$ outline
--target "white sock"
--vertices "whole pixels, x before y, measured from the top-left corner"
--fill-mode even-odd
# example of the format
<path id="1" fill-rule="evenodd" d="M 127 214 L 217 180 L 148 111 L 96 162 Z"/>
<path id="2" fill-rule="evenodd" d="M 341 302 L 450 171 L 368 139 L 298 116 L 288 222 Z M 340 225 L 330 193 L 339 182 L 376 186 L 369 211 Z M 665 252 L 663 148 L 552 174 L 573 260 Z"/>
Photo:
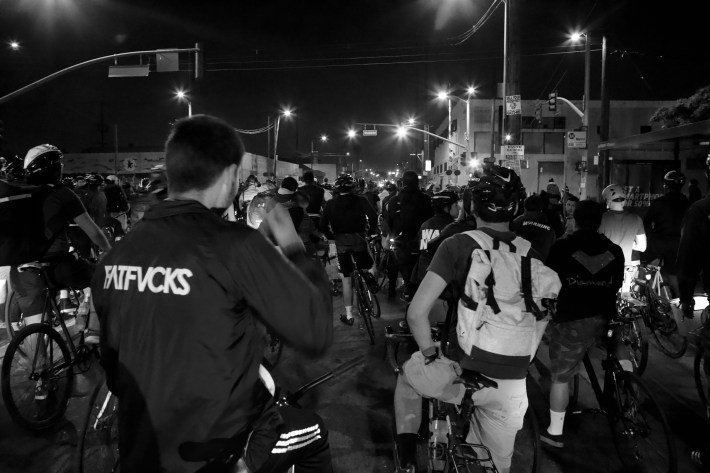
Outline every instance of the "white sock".
<path id="1" fill-rule="evenodd" d="M 346 318 L 351 319 L 353 318 L 352 313 L 352 306 L 345 306 L 346 316 Z"/>
<path id="2" fill-rule="evenodd" d="M 565 412 L 557 412 L 550 409 L 550 425 L 547 430 L 549 434 L 554 435 L 562 435 L 563 431 Z"/>
<path id="3" fill-rule="evenodd" d="M 619 360 L 619 362 L 623 370 L 629 372 L 633 372 L 633 365 L 631 361 L 629 360 Z"/>

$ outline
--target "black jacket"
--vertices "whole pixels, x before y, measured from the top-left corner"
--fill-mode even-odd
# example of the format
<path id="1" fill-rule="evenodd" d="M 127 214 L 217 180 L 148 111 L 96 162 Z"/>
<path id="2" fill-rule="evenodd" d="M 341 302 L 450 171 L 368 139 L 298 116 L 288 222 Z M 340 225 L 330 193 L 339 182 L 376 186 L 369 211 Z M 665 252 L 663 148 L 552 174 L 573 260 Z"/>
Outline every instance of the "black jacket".
<path id="1" fill-rule="evenodd" d="M 541 212 L 531 211 L 526 211 L 524 214 L 514 219 L 510 226 L 510 230 L 514 232 L 519 236 L 531 242 L 532 246 L 541 256 L 544 263 L 547 259 L 551 248 L 556 239 L 555 232 L 550 225 L 546 215 Z"/>
<path id="2" fill-rule="evenodd" d="M 395 196 L 390 199 L 387 204 L 388 222 L 392 235 L 398 236 L 401 235 L 406 238 L 415 239 L 418 231 L 422 224 L 433 215 L 433 210 L 431 206 L 431 198 L 426 194 L 417 188 L 404 188 Z"/>
<path id="3" fill-rule="evenodd" d="M 556 322 L 562 322 L 603 315 L 610 318 L 616 311 L 616 295 L 623 282 L 624 272 L 624 255 L 622 249 L 605 236 L 594 231 L 577 231 L 567 237 L 556 241 L 552 247 L 546 264 L 557 273 L 563 285 L 558 297 Z"/>
<path id="4" fill-rule="evenodd" d="M 300 253 L 284 257 L 259 233 L 242 224 L 224 221 L 197 201 L 162 201 L 147 212 L 139 225 L 114 247 L 96 268 L 91 290 L 101 322 L 101 362 L 106 372 L 109 388 L 120 398 L 119 420 L 122 471 L 158 471 L 159 466 L 170 472 L 194 472 L 196 464 L 183 462 L 178 455 L 178 446 L 187 441 L 204 442 L 211 439 L 230 437 L 246 429 L 260 414 L 269 397 L 257 375 L 265 346 L 266 326 L 288 343 L 311 354 L 320 354 L 330 345 L 332 337 L 332 307 L 327 277 L 317 263 Z"/>
<path id="5" fill-rule="evenodd" d="M 705 292 L 710 295 L 710 195 L 695 202 L 688 208 L 683 223 L 677 258 L 677 272 L 681 301 L 688 302 L 692 299 L 699 274 L 702 270 L 702 285 Z"/>

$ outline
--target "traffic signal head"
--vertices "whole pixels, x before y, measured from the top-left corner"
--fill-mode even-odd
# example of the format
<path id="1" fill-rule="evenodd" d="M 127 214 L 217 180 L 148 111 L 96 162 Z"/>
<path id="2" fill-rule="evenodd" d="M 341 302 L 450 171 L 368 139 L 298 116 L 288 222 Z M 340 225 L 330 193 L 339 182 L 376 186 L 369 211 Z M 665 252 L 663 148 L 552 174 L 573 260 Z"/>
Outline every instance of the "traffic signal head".
<path id="1" fill-rule="evenodd" d="M 548 96 L 548 107 L 549 111 L 556 111 L 557 96 L 557 92 L 556 91 L 551 93 Z"/>

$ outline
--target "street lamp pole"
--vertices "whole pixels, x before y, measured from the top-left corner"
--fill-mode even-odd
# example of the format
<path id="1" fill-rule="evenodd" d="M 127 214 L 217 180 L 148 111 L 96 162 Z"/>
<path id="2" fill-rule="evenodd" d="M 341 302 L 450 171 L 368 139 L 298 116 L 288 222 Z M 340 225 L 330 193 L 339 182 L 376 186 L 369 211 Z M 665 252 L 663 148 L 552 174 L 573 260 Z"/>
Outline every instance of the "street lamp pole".
<path id="1" fill-rule="evenodd" d="M 275 180 L 276 178 L 277 165 L 278 157 L 277 150 L 279 131 L 280 126 L 281 114 L 278 115 L 275 127 L 274 152 L 273 174 Z"/>
<path id="2" fill-rule="evenodd" d="M 506 101 L 507 87 L 507 73 L 508 51 L 508 42 L 507 38 L 508 34 L 508 0 L 503 0 L 504 8 L 504 17 L 503 62 L 503 75 L 502 92 L 503 116 L 501 122 L 503 126 L 503 129 L 501 133 L 501 146 L 506 143 L 505 137 L 507 133 L 506 121 L 507 115 L 507 105 Z"/>

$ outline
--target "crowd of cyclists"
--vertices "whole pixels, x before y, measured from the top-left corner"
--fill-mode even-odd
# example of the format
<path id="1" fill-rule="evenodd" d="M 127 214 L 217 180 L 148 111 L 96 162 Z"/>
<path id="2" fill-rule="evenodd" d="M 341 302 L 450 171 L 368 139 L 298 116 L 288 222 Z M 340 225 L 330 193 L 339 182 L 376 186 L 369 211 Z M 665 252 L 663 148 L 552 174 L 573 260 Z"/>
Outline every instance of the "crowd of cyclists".
<path id="1" fill-rule="evenodd" d="M 134 187 L 113 175 L 62 176 L 62 151 L 51 145 L 34 146 L 23 160 L 5 160 L 0 178 L 43 186 L 43 219 L 54 243 L 43 259 L 51 263 L 56 284 L 86 289 L 90 311 L 86 341 L 100 342 L 102 363 L 111 390 L 119 397 L 121 471 L 191 471 L 195 467 L 179 458 L 179 446 L 186 441 L 210 443 L 250 431 L 248 443 L 241 446 L 241 462 L 252 472 L 280 471 L 295 463 L 302 472 L 332 472 L 326 425 L 315 413 L 274 403 L 271 377 L 261 364 L 266 328 L 294 347 L 312 355 L 322 355 L 332 342 L 333 305 L 328 278 L 316 255 L 334 242 L 343 290 L 342 324 L 354 325 L 353 292 L 349 277 L 355 267 L 375 277 L 368 239 L 376 236 L 396 255 L 388 269 L 388 297 L 405 300 L 409 308 L 402 326 L 410 329 L 421 351 L 398 381 L 394 401 L 397 430 L 397 462 L 403 472 L 411 472 L 422 394 L 460 403 L 463 391 L 435 374 L 445 360 L 430 333 L 430 313 L 438 300 L 455 306 L 464 294 L 474 251 L 487 248 L 479 239 L 524 252 L 560 274 L 559 309 L 549 341 L 553 383 L 550 398 L 550 423 L 541 440 L 552 447 L 562 447 L 568 380 L 613 313 L 617 296 L 628 297 L 634 268 L 642 260 L 659 260 L 685 317 L 694 317 L 694 292 L 701 271 L 703 291 L 710 291 L 710 197 L 691 202 L 682 192 L 686 177 L 674 170 L 664 176 L 665 195 L 653 202 L 643 218 L 625 208 L 625 188 L 615 184 L 603 189 L 603 203 L 581 200 L 552 181 L 540 193 L 527 193 L 515 172 L 486 161 L 466 185 L 423 188 L 421 176 L 412 170 L 381 186 L 343 173 L 332 184 L 318 183 L 312 173 L 262 183 L 254 175 L 239 183 L 243 144 L 234 129 L 221 119 L 200 115 L 177 121 L 166 142 L 166 165 L 155 168 L 150 178 Z M 498 471 L 508 472 L 515 436 L 528 403 L 524 379 L 529 358 L 457 351 L 451 355 L 457 370 L 475 370 L 497 381 L 498 389 L 483 389 L 475 403 L 482 414 L 478 438 L 490 446 Z M 12 269 L 11 281 L 28 324 L 39 315 L 42 289 L 32 274 Z M 100 266 L 70 254 L 70 246 L 85 254 L 99 248 Z M 46 389 L 37 385 L 36 401 L 47 399 Z"/>

